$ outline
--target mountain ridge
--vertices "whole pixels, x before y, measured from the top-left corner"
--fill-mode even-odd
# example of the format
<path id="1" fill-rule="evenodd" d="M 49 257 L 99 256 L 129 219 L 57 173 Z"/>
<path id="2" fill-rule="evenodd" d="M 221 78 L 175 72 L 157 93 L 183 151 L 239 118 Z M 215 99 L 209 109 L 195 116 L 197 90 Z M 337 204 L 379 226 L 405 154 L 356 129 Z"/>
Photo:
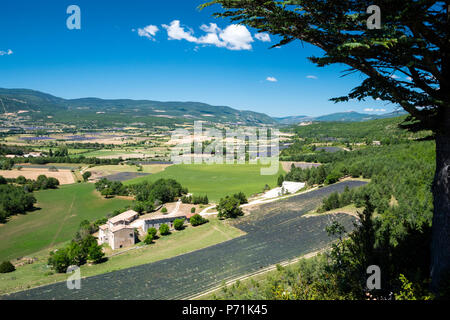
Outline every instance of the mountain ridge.
<path id="1" fill-rule="evenodd" d="M 42 120 L 55 117 L 60 120 L 64 118 L 64 113 L 68 113 L 75 119 L 94 117 L 97 121 L 101 121 L 101 117 L 113 117 L 115 122 L 130 120 L 137 122 L 141 119 L 146 118 L 160 119 L 165 117 L 167 121 L 190 120 L 200 120 L 221 123 L 230 123 L 250 125 L 266 125 L 271 124 L 290 125 L 313 121 L 324 122 L 355 122 L 394 117 L 405 114 L 404 110 L 378 115 L 354 112 L 340 112 L 314 117 L 304 115 L 280 117 L 271 117 L 263 113 L 246 110 L 240 110 L 227 106 L 216 106 L 201 102 L 189 101 L 169 101 L 122 99 L 105 99 L 94 97 L 67 99 L 36 90 L 19 88 L 15 89 L 0 88 L 0 114 L 26 113 L 31 111 L 32 117 Z"/>

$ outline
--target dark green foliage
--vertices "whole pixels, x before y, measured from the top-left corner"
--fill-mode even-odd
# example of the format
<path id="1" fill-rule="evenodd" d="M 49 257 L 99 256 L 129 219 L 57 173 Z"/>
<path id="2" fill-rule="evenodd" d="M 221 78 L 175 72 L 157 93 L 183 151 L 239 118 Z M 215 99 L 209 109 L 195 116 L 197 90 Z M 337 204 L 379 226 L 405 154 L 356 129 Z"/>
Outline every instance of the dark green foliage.
<path id="1" fill-rule="evenodd" d="M 13 168 L 14 164 L 14 160 L 9 158 L 5 158 L 0 160 L 0 169 L 3 170 L 11 170 Z"/>
<path id="2" fill-rule="evenodd" d="M 0 264 L 0 273 L 8 273 L 12 272 L 16 270 L 13 264 L 9 261 L 5 261 Z"/>
<path id="3" fill-rule="evenodd" d="M 152 236 L 152 238 L 155 238 L 157 234 L 157 229 L 153 227 L 152 227 L 147 230 L 147 234 Z"/>
<path id="4" fill-rule="evenodd" d="M 326 185 L 333 184 L 339 181 L 340 178 L 344 175 L 342 172 L 338 171 L 331 171 L 327 176 L 324 182 Z"/>
<path id="5" fill-rule="evenodd" d="M 243 192 L 238 192 L 240 193 L 233 194 L 233 197 L 237 199 L 239 202 L 239 204 L 244 204 L 248 203 L 248 202 L 247 198 Z"/>
<path id="6" fill-rule="evenodd" d="M 193 207 L 191 209 L 191 213 L 195 213 L 196 209 L 197 208 Z"/>
<path id="7" fill-rule="evenodd" d="M 128 191 L 126 187 L 119 181 L 110 181 L 105 178 L 101 178 L 100 180 L 95 183 L 96 190 L 102 193 L 102 195 L 106 196 L 119 195 L 124 196 L 128 195 Z"/>
<path id="8" fill-rule="evenodd" d="M 55 189 L 60 185 L 59 180 L 56 180 L 58 179 L 52 177 L 48 177 L 44 175 L 39 175 L 41 176 L 38 176 L 37 180 L 26 179 L 25 177 L 21 176 L 14 178 L 7 179 L 7 181 L 14 183 L 16 183 L 24 186 L 24 189 L 28 191 L 28 192 L 32 192 L 38 190 Z"/>
<path id="9" fill-rule="evenodd" d="M 97 244 L 97 240 L 90 232 L 93 225 L 87 221 L 83 221 L 80 225 L 80 229 L 77 233 L 72 241 L 65 247 L 51 252 L 47 262 L 53 269 L 59 273 L 64 273 L 70 265 L 75 265 L 80 266 L 89 261 L 93 263 L 100 263 L 104 261 L 104 254 L 102 250 L 102 247 Z"/>
<path id="10" fill-rule="evenodd" d="M 285 180 L 285 177 L 281 174 L 282 175 L 279 175 L 277 182 L 277 184 L 280 188 Z"/>
<path id="11" fill-rule="evenodd" d="M 21 156 L 28 152 L 32 151 L 29 147 L 21 146 L 12 146 L 8 145 L 0 144 L 0 155 L 12 155 Z"/>
<path id="12" fill-rule="evenodd" d="M 152 243 L 153 242 L 154 236 L 152 234 L 148 233 L 145 238 L 144 241 L 144 243 L 148 245 Z"/>
<path id="13" fill-rule="evenodd" d="M 84 181 L 87 181 L 92 174 L 90 171 L 87 171 L 83 173 L 82 176 Z"/>
<path id="14" fill-rule="evenodd" d="M 227 197 L 221 199 L 217 207 L 218 213 L 218 217 L 221 218 L 227 219 L 228 218 L 235 218 L 244 214 L 240 206 L 240 200 L 234 196 L 230 197 L 231 196 L 225 196 Z"/>
<path id="15" fill-rule="evenodd" d="M 128 186 L 128 189 L 131 194 L 135 195 L 137 201 L 149 201 L 154 202 L 158 200 L 161 203 L 173 202 L 176 197 L 180 197 L 187 193 L 187 189 L 183 188 L 178 182 L 173 179 L 159 179 L 152 183 L 147 181 L 137 184 Z"/>
<path id="16" fill-rule="evenodd" d="M 208 222 L 208 220 L 204 218 L 199 214 L 194 214 L 189 220 L 190 224 L 195 227 L 196 226 L 198 226 Z"/>
<path id="17" fill-rule="evenodd" d="M 2 223 L 6 222 L 7 218 L 12 215 L 19 214 L 23 214 L 33 209 L 34 205 L 36 201 L 35 197 L 30 193 L 26 192 L 23 187 L 16 186 L 8 184 L 0 184 L 0 222 Z"/>
<path id="18" fill-rule="evenodd" d="M 209 199 L 208 199 L 207 195 L 203 196 L 199 195 L 195 195 L 191 196 L 182 196 L 181 199 L 182 203 L 191 204 L 196 204 L 194 205 L 201 204 L 205 204 L 205 205 L 209 203 Z"/>
<path id="19" fill-rule="evenodd" d="M 65 273 L 67 269 L 71 264 L 71 261 L 68 254 L 68 248 L 64 248 L 53 251 L 52 251 L 48 260 L 48 263 L 56 272 L 61 273 Z"/>
<path id="20" fill-rule="evenodd" d="M 184 228 L 184 219 L 175 219 L 173 223 L 175 230 L 183 230 Z"/>
<path id="21" fill-rule="evenodd" d="M 166 214 L 168 211 L 166 207 L 164 207 L 161 209 L 161 213 Z"/>
<path id="22" fill-rule="evenodd" d="M 170 233 L 170 229 L 168 225 L 166 224 L 162 224 L 159 228 L 159 232 L 162 236 L 169 235 Z"/>

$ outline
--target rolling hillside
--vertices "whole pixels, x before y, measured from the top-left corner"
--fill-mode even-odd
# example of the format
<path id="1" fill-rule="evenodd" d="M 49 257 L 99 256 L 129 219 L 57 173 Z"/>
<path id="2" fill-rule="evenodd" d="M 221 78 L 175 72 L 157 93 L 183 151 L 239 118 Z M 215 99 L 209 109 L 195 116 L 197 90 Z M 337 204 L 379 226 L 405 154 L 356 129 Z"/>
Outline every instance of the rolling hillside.
<path id="1" fill-rule="evenodd" d="M 200 120 L 223 123 L 236 123 L 249 125 L 266 124 L 274 124 L 275 120 L 265 114 L 249 111 L 243 111 L 224 106 L 213 106 L 205 103 L 195 102 L 165 102 L 149 100 L 139 100 L 123 99 L 109 100 L 96 98 L 66 99 L 61 98 L 37 91 L 25 89 L 0 89 L 0 114 L 17 114 L 39 120 L 48 119 L 59 122 L 87 121 L 92 120 L 99 122 L 111 122 L 117 125 L 121 123 L 126 124 L 143 122 L 147 124 L 149 118 L 155 121 L 173 123 L 196 120 Z"/>

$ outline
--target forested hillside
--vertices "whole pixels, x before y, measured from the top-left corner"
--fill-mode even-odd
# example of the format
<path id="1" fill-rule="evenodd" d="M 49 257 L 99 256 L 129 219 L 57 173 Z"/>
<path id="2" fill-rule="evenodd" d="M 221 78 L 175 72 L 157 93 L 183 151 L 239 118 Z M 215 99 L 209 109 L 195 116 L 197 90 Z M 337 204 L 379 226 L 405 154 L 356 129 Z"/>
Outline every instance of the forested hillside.
<path id="1" fill-rule="evenodd" d="M 342 137 L 355 141 L 366 135 L 374 134 L 371 139 L 383 135 L 394 144 L 377 146 L 367 146 L 359 150 L 330 153 L 308 153 L 309 161 L 326 162 L 322 166 L 310 169 L 292 168 L 288 174 L 279 179 L 291 181 L 306 181 L 309 186 L 334 183 L 344 177 L 365 178 L 370 180 L 369 184 L 357 191 L 346 190 L 343 194 L 333 194 L 325 199 L 317 214 L 323 214 L 330 210 L 338 213 L 340 208 L 350 205 L 356 206 L 360 215 L 356 230 L 345 239 L 343 228 L 337 224 L 330 224 L 328 232 L 343 237 L 327 254 L 303 261 L 299 264 L 288 268 L 281 268 L 258 282 L 252 281 L 236 284 L 219 292 L 215 298 L 246 299 L 366 299 L 371 297 L 378 299 L 419 299 L 430 298 L 429 287 L 431 226 L 433 211 L 433 198 L 430 189 L 435 168 L 435 143 L 430 141 L 411 141 L 411 134 L 399 132 L 394 125 L 396 121 L 389 119 L 375 121 L 368 126 L 355 123 L 342 125 L 330 135 Z M 370 265 L 376 265 L 380 267 L 382 275 L 382 285 L 380 290 L 374 290 L 367 296 L 366 283 L 367 277 L 366 268 Z M 327 127 L 332 130 L 332 124 L 317 124 L 306 127 L 299 128 L 297 132 L 307 133 L 311 139 L 318 139 L 314 134 Z M 301 149 L 287 149 L 291 157 L 304 158 Z M 385 128 L 387 124 L 392 125 L 391 130 L 383 130 L 378 136 L 374 128 Z M 449 292 L 442 292 L 444 297 Z"/>

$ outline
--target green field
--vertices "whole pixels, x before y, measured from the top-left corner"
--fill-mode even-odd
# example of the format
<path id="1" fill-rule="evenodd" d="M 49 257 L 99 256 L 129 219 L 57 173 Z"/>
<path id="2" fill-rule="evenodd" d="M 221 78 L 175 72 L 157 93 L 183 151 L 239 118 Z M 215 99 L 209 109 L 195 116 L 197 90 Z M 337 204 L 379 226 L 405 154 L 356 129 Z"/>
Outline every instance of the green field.
<path id="1" fill-rule="evenodd" d="M 38 201 L 35 206 L 41 209 L 26 214 L 14 217 L 4 225 L 0 225 L 0 261 L 7 260 L 24 256 L 31 254 L 48 247 L 51 247 L 59 243 L 72 239 L 81 221 L 86 219 L 90 221 L 104 217 L 113 210 L 125 207 L 131 201 L 119 199 L 104 199 L 96 193 L 93 184 L 75 184 L 63 186 L 56 190 L 48 190 L 36 192 L 35 195 Z"/>
<path id="2" fill-rule="evenodd" d="M 88 265 L 81 266 L 81 273 L 82 277 L 86 277 L 105 273 L 165 259 L 200 249 L 238 237 L 244 234 L 241 230 L 233 227 L 226 221 L 222 221 L 215 218 L 210 218 L 210 222 L 206 224 L 196 227 L 189 226 L 185 229 L 181 231 L 174 231 L 168 236 L 161 237 L 148 246 L 140 244 L 139 249 L 131 250 L 119 255 L 111 257 L 104 263 L 90 266 Z M 67 274 L 55 274 L 47 266 L 47 259 L 49 254 L 49 250 L 43 250 L 36 254 L 37 261 L 32 264 L 22 266 L 12 273 L 0 274 L 0 294 L 24 290 L 30 288 L 59 281 L 63 281 L 67 279 Z"/>
<path id="3" fill-rule="evenodd" d="M 248 196 L 262 191 L 266 183 L 272 188 L 277 187 L 277 180 L 279 173 L 284 172 L 281 165 L 277 174 L 273 175 L 261 175 L 260 170 L 263 166 L 258 164 L 214 164 L 210 165 L 206 164 L 185 164 L 181 165 L 174 165 L 167 168 L 163 171 L 155 174 L 126 181 L 125 184 L 131 184 L 146 181 L 154 181 L 160 178 L 172 178 L 181 183 L 183 187 L 187 187 L 190 193 L 201 195 L 207 194 L 210 201 L 218 201 L 222 197 L 241 191 Z"/>

